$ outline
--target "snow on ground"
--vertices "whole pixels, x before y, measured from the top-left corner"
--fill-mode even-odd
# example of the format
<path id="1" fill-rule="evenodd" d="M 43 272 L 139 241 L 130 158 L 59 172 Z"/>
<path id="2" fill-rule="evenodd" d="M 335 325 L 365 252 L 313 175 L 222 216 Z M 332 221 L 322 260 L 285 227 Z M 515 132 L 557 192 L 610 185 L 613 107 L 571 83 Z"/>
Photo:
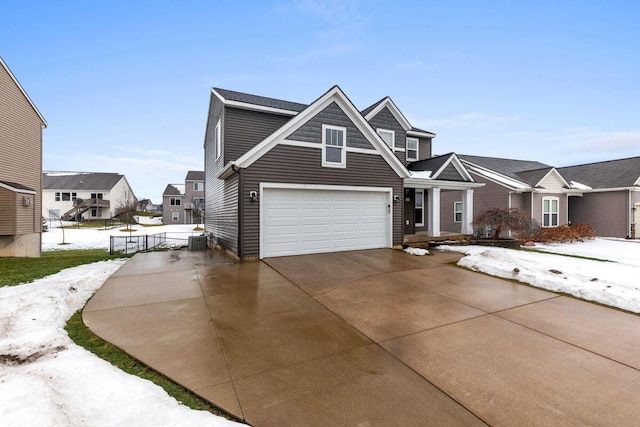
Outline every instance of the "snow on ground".
<path id="1" fill-rule="evenodd" d="M 514 279 L 541 288 L 573 295 L 579 298 L 596 302 L 634 312 L 640 313 L 640 242 L 618 239 L 608 239 L 598 238 L 590 241 L 562 244 L 538 244 L 532 249 L 542 250 L 550 253 L 541 253 L 480 246 L 439 246 L 441 250 L 454 251 L 466 254 L 457 264 L 469 269 L 508 279 Z M 557 255 L 564 254 L 608 260 L 604 262 Z"/>
<path id="2" fill-rule="evenodd" d="M 422 256 L 429 254 L 429 251 L 425 249 L 409 247 L 408 247 L 404 249 L 404 253 L 405 252 L 411 255 Z"/>
<path id="3" fill-rule="evenodd" d="M 149 381 L 127 374 L 73 343 L 63 328 L 73 313 L 80 309 L 105 280 L 123 264 L 125 260 L 111 260 L 71 268 L 28 284 L 0 288 L 0 421 L 1 426 L 160 426 L 224 426 L 239 425 L 205 411 L 194 411 L 176 401 L 162 389 Z"/>
<path id="4" fill-rule="evenodd" d="M 42 233 L 43 250 L 98 249 L 109 249 L 110 245 L 110 236 L 138 236 L 155 234 L 160 233 L 166 233 L 167 241 L 171 246 L 187 246 L 188 236 L 197 236 L 201 234 L 203 230 L 193 230 L 197 226 L 193 224 L 181 224 L 146 227 L 142 225 L 132 225 L 133 232 L 119 231 L 125 227 L 111 229 L 97 228 L 64 228 L 64 241 L 66 244 L 62 245 L 63 239 L 63 230 L 52 223 L 54 228 L 50 228 L 47 232 Z M 65 227 L 73 227 L 73 222 L 69 223 L 65 223 Z"/>

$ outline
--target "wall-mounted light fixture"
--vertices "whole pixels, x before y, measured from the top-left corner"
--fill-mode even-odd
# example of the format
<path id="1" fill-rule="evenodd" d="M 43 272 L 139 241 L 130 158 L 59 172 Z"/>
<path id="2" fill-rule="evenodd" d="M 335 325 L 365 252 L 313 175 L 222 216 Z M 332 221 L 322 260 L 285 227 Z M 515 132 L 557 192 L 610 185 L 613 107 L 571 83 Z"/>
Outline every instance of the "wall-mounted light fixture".
<path id="1" fill-rule="evenodd" d="M 400 200 L 400 196 L 398 195 L 394 195 L 393 198 L 394 201 L 396 202 Z"/>
<path id="2" fill-rule="evenodd" d="M 257 199 L 257 192 L 255 191 L 250 191 L 249 193 L 249 197 L 251 201 L 256 201 Z"/>

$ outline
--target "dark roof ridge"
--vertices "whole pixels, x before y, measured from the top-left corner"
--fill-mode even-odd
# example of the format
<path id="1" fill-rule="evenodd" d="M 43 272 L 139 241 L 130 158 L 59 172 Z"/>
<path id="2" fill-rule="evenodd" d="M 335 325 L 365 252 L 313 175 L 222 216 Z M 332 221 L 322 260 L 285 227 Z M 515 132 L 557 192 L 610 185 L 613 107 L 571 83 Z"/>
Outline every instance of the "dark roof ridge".
<path id="1" fill-rule="evenodd" d="M 607 163 L 616 162 L 626 160 L 640 159 L 640 156 L 633 156 L 624 158 L 617 159 L 613 159 L 598 161 L 586 163 L 570 165 L 560 167 L 557 169 L 562 169 L 572 167 L 578 167 L 591 165 Z"/>

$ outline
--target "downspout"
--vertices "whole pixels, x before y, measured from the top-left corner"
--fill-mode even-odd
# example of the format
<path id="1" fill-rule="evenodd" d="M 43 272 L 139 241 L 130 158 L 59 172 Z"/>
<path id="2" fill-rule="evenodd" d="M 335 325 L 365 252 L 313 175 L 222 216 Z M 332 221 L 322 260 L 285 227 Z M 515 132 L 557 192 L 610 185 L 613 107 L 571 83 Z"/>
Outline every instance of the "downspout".
<path id="1" fill-rule="evenodd" d="M 631 232 L 631 220 L 632 222 L 631 215 L 632 202 L 631 199 L 631 190 L 627 188 L 627 208 L 626 212 L 627 222 L 626 221 L 627 227 L 627 234 L 626 238 L 629 239 L 632 237 Z"/>
<path id="2" fill-rule="evenodd" d="M 511 211 L 512 207 L 512 194 L 514 193 L 513 191 L 509 191 L 508 194 L 508 210 Z M 512 232 L 510 228 L 508 234 L 511 239 L 512 236 Z"/>
<path id="3" fill-rule="evenodd" d="M 238 202 L 237 221 L 238 225 L 237 230 L 237 236 L 238 258 L 242 259 L 242 249 L 241 240 L 242 220 L 241 214 L 243 211 L 243 206 L 244 206 L 242 194 L 243 194 L 242 187 L 242 176 L 239 169 L 235 164 L 231 164 L 231 168 L 234 173 L 238 174 Z"/>

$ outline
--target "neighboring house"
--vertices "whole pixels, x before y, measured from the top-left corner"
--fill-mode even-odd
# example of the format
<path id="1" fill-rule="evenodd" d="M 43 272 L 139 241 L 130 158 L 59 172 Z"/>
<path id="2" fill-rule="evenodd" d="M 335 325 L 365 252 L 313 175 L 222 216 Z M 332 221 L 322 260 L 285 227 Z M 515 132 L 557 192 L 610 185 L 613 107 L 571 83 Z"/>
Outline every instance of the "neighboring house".
<path id="1" fill-rule="evenodd" d="M 477 190 L 473 216 L 477 215 L 485 209 L 494 208 L 510 209 L 515 208 L 525 211 L 543 227 L 554 227 L 568 223 L 568 197 L 574 192 L 564 178 L 554 167 L 535 161 L 466 155 L 460 154 L 459 157 L 475 181 L 486 184 L 481 188 Z M 456 194 L 448 194 L 442 197 L 444 205 L 442 223 L 448 225 L 460 220 L 460 211 L 463 202 Z M 482 234 L 485 230 L 475 230 Z"/>
<path id="2" fill-rule="evenodd" d="M 205 141 L 205 175 L 206 229 L 211 241 L 241 258 L 254 258 L 398 246 L 404 243 L 404 235 L 422 232 L 437 236 L 446 231 L 471 234 L 472 230 L 473 189 L 482 186 L 474 181 L 455 154 L 432 158 L 432 140 L 436 135 L 413 127 L 388 96 L 360 112 L 337 85 L 311 103 L 307 105 L 216 88 L 212 89 Z M 462 201 L 462 220 L 453 230 L 443 230 L 440 225 L 440 208 L 441 192 L 457 191 Z"/>
<path id="3" fill-rule="evenodd" d="M 185 189 L 184 193 L 185 197 L 184 210 L 184 221 L 186 224 L 203 223 L 203 215 L 205 206 L 204 187 L 204 171 L 188 171 L 188 172 L 185 178 Z"/>
<path id="4" fill-rule="evenodd" d="M 583 223 L 591 225 L 598 236 L 635 238 L 640 236 L 638 228 L 640 221 L 640 157 L 629 158 L 558 168 L 559 171 L 576 191 L 575 197 L 569 197 L 569 220 L 573 223 Z"/>
<path id="5" fill-rule="evenodd" d="M 87 172 L 66 172 L 46 171 L 42 174 L 43 180 L 43 216 L 48 219 L 79 220 L 99 220 L 113 218 L 126 206 L 135 201 L 135 196 L 124 175 L 113 173 Z"/>
<path id="6" fill-rule="evenodd" d="M 185 184 L 168 184 L 163 193 L 163 224 L 184 224 L 185 212 L 184 208 L 185 202 Z"/>
<path id="7" fill-rule="evenodd" d="M 43 117 L 3 60 L 0 56 L 0 256 L 15 257 L 39 257 L 41 253 L 42 218 L 40 214 L 42 203 L 42 130 L 48 125 Z"/>

